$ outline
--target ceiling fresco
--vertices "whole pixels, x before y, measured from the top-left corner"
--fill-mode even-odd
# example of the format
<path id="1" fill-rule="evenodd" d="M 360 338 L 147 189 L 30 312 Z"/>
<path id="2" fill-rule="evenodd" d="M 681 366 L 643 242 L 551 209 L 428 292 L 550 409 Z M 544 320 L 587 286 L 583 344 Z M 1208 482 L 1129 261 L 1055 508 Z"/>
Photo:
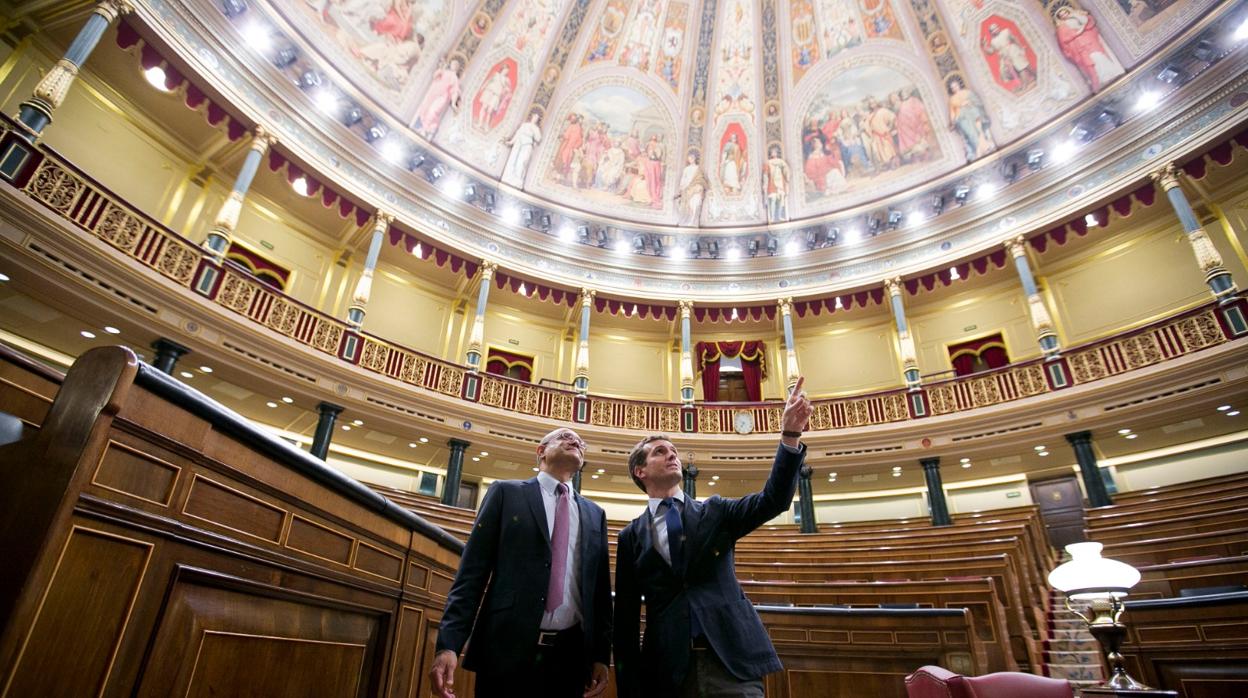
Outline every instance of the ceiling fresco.
<path id="1" fill-rule="evenodd" d="M 539 0 L 460 2 L 445 0 L 304 0 L 270 4 L 353 88 L 402 123 L 476 172 L 559 205 L 625 221 L 693 227 L 756 225 L 828 214 L 887 196 L 949 173 L 1041 128 L 1130 71 L 1214 4 L 1214 0 L 1084 0 Z"/>

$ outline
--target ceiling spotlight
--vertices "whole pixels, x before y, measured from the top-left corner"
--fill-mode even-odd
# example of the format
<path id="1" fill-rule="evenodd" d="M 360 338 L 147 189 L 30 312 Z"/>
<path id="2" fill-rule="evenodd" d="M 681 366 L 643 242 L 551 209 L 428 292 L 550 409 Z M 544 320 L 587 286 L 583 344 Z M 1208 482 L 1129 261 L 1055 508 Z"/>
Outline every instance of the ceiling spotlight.
<path id="1" fill-rule="evenodd" d="M 267 51 L 271 46 L 272 42 L 270 30 L 258 21 L 250 21 L 242 29 L 242 33 L 246 44 L 255 50 L 261 52 Z"/>
<path id="2" fill-rule="evenodd" d="M 796 239 L 790 239 L 785 246 L 785 254 L 791 256 L 798 254 L 801 249 L 801 245 Z"/>
<path id="3" fill-rule="evenodd" d="M 598 468 L 596 472 L 600 474 L 604 474 L 606 472 L 605 468 Z"/>
<path id="4" fill-rule="evenodd" d="M 417 440 L 421 443 L 428 443 L 429 439 L 426 437 L 421 437 Z"/>
<path id="5" fill-rule="evenodd" d="M 343 124 L 349 127 L 360 122 L 363 118 L 364 114 L 360 107 L 352 104 L 343 111 L 342 118 Z M 419 167 L 419 163 L 412 168 Z M 422 160 L 423 162 L 423 155 L 421 155 Z"/>
<path id="6" fill-rule="evenodd" d="M 622 238 L 617 239 L 613 247 L 614 251 L 621 254 L 629 252 L 630 247 L 628 241 Z"/>
<path id="7" fill-rule="evenodd" d="M 281 68 L 286 68 L 295 63 L 298 57 L 298 51 L 294 46 L 287 44 L 277 51 L 273 57 L 273 62 L 276 67 Z"/>
<path id="8" fill-rule="evenodd" d="M 954 199 L 960 205 L 958 206 L 964 205 L 969 196 L 971 190 L 969 186 L 965 184 L 959 184 L 954 191 Z"/>
<path id="9" fill-rule="evenodd" d="M 285 396 L 281 398 L 282 403 L 291 404 L 295 401 L 293 399 L 287 396 Z"/>
<path id="10" fill-rule="evenodd" d="M 461 194 L 465 186 L 465 181 L 462 175 L 452 172 L 445 175 L 439 182 L 439 189 L 449 196 L 455 196 Z"/>
<path id="11" fill-rule="evenodd" d="M 746 247 L 747 252 L 751 258 L 757 255 L 759 248 L 759 244 L 758 240 L 752 238 L 747 242 Z"/>
<path id="12" fill-rule="evenodd" d="M 918 226 L 922 224 L 926 221 L 926 217 L 921 210 L 913 210 L 907 217 L 907 223 L 911 226 Z"/>
<path id="13" fill-rule="evenodd" d="M 968 463 L 972 460 L 968 457 L 964 457 L 960 459 L 960 463 Z"/>
<path id="14" fill-rule="evenodd" d="M 542 213 L 538 219 L 538 225 L 543 232 L 547 231 L 551 228 L 552 220 L 550 213 Z"/>
<path id="15" fill-rule="evenodd" d="M 1231 410 L 1233 411 L 1225 412 L 1226 416 L 1235 417 L 1233 416 L 1238 416 L 1241 412 L 1238 410 Z"/>
<path id="16" fill-rule="evenodd" d="M 144 71 L 144 76 L 148 83 L 154 87 L 162 91 L 169 92 L 166 82 L 167 74 L 161 66 L 152 66 Z"/>
<path id="17" fill-rule="evenodd" d="M 558 238 L 564 242 L 573 242 L 576 238 L 576 231 L 569 225 L 565 224 L 558 229 Z"/>
<path id="18" fill-rule="evenodd" d="M 719 244 L 717 240 L 712 240 L 707 243 L 707 247 L 708 255 L 713 259 L 718 259 L 719 255 Z"/>
<path id="19" fill-rule="evenodd" d="M 1117 431 L 1118 434 L 1123 435 L 1130 434 L 1133 430 L 1129 428 L 1122 428 Z"/>
<path id="20" fill-rule="evenodd" d="M 932 195 L 930 202 L 930 205 L 934 215 L 938 215 L 942 213 L 944 208 L 945 202 L 944 196 L 940 194 Z"/>
<path id="21" fill-rule="evenodd" d="M 841 240 L 847 245 L 853 245 L 860 241 L 861 237 L 861 231 L 856 228 L 850 228 L 845 231 Z M 833 238 L 829 238 L 833 242 L 837 241 Z"/>
<path id="22" fill-rule="evenodd" d="M 480 462 L 480 457 L 473 456 L 472 459 L 473 462 Z"/>
<path id="23" fill-rule="evenodd" d="M 1192 50 L 1192 55 L 1200 61 L 1208 64 L 1213 62 L 1218 56 L 1218 49 L 1212 43 L 1207 40 L 1201 39 Z"/>
<path id="24" fill-rule="evenodd" d="M 900 224 L 903 217 L 901 211 L 894 209 L 890 209 L 887 214 L 887 225 L 890 230 L 895 230 Z"/>
<path id="25" fill-rule="evenodd" d="M 482 206 L 486 212 L 492 212 L 495 207 L 496 198 L 495 193 L 491 190 L 487 190 L 484 195 Z"/>
<path id="26" fill-rule="evenodd" d="M 1041 457 L 1046 457 L 1049 455 L 1049 451 L 1045 450 L 1037 452 L 1037 455 Z"/>
<path id="27" fill-rule="evenodd" d="M 1240 23 L 1232 36 L 1233 40 L 1237 41 L 1243 41 L 1248 39 L 1248 19 L 1246 19 Z"/>
<path id="28" fill-rule="evenodd" d="M 354 419 L 356 420 L 353 420 L 352 424 L 356 426 L 363 426 L 363 422 L 359 419 Z"/>
<path id="29" fill-rule="evenodd" d="M 700 257 L 701 251 L 701 246 L 700 242 L 696 240 L 689 241 L 688 250 L 688 255 L 693 258 L 697 258 Z"/>
<path id="30" fill-rule="evenodd" d="M 877 235 L 882 224 L 881 220 L 878 216 L 872 215 L 868 221 L 867 228 L 870 235 L 873 236 Z"/>
<path id="31" fill-rule="evenodd" d="M 641 235 L 637 235 L 633 237 L 632 246 L 635 253 L 643 253 L 646 246 L 646 239 Z"/>
<path id="32" fill-rule="evenodd" d="M 382 139 L 386 136 L 388 132 L 384 124 L 377 122 L 372 125 L 365 131 L 364 136 L 366 140 L 371 143 Z"/>
<path id="33" fill-rule="evenodd" d="M 728 261 L 737 261 L 741 255 L 741 249 L 735 244 L 730 244 L 726 250 L 725 256 Z"/>
<path id="34" fill-rule="evenodd" d="M 180 376 L 187 379 L 190 379 L 194 377 L 193 373 L 189 371 L 181 371 Z"/>
<path id="35" fill-rule="evenodd" d="M 106 326 L 103 328 L 106 333 L 115 335 L 121 332 L 118 328 L 111 326 Z M 201 367 L 201 371 L 202 370 L 206 372 L 211 372 L 211 369 L 207 367 Z"/>
<path id="36" fill-rule="evenodd" d="M 1156 107 L 1160 102 L 1161 96 L 1158 92 L 1147 90 L 1140 94 L 1135 105 L 1136 110 L 1142 112 L 1149 111 Z"/>
<path id="37" fill-rule="evenodd" d="M 1070 135 L 1071 139 L 1076 142 L 1085 142 L 1091 139 L 1092 135 L 1093 135 L 1090 129 L 1081 124 L 1077 124 L 1071 128 Z"/>
<path id="38" fill-rule="evenodd" d="M 465 200 L 471 201 L 475 199 L 477 194 L 477 184 L 470 182 L 464 186 L 463 192 L 463 196 Z"/>
<path id="39" fill-rule="evenodd" d="M 351 431 L 352 427 L 349 425 L 343 425 L 342 428 L 343 431 Z"/>
<path id="40" fill-rule="evenodd" d="M 521 217 L 521 211 L 514 203 L 507 203 L 499 213 L 499 218 L 505 223 L 512 226 L 518 225 Z"/>
<path id="41" fill-rule="evenodd" d="M 899 471 L 894 471 L 892 474 L 893 477 L 900 477 L 902 473 Z"/>
<path id="42" fill-rule="evenodd" d="M 1179 80 L 1182 74 L 1180 70 L 1176 67 L 1171 65 L 1167 65 L 1157 74 L 1157 79 L 1166 84 L 1172 84 Z"/>
<path id="43" fill-rule="evenodd" d="M 1134 439 L 1138 438 L 1138 434 L 1132 434 L 1125 435 L 1126 440 L 1127 439 Z"/>
<path id="44" fill-rule="evenodd" d="M 606 229 L 601 228 L 598 229 L 596 234 L 597 240 L 597 245 L 601 248 L 605 248 L 610 241 L 608 233 Z"/>
<path id="45" fill-rule="evenodd" d="M 1109 109 L 1103 109 L 1096 117 L 1098 122 L 1109 128 L 1113 128 L 1118 126 L 1121 124 L 1122 120 L 1121 116 L 1116 111 Z"/>
<path id="46" fill-rule="evenodd" d="M 435 165 L 427 171 L 426 176 L 427 181 L 431 183 L 435 183 L 447 173 L 440 163 Z"/>
<path id="47" fill-rule="evenodd" d="M 599 479 L 601 475 L 597 474 L 592 474 L 591 477 L 591 479 Z"/>
<path id="48" fill-rule="evenodd" d="M 409 442 L 408 447 L 410 448 L 414 448 L 418 447 L 418 444 L 414 442 Z"/>
<path id="49" fill-rule="evenodd" d="M 826 233 L 824 246 L 828 246 L 836 244 L 840 240 L 841 230 L 837 227 L 834 226 L 827 228 Z M 846 242 L 852 242 L 852 240 L 846 240 Z"/>
<path id="50" fill-rule="evenodd" d="M 199 370 L 204 373 L 209 374 L 213 373 L 213 369 L 211 367 L 207 366 L 202 366 L 198 368 L 200 369 Z M 108 329 L 107 327 L 106 330 Z"/>
<path id="51" fill-rule="evenodd" d="M 1045 153 L 1042 149 L 1034 148 L 1027 151 L 1026 158 L 1026 162 L 1029 168 L 1034 171 L 1038 170 L 1042 167 Z"/>
<path id="52" fill-rule="evenodd" d="M 83 330 L 79 332 L 81 336 L 87 339 L 93 339 L 97 336 L 92 332 L 87 330 Z"/>
<path id="53" fill-rule="evenodd" d="M 1232 409 L 1232 405 L 1222 405 L 1217 408 L 1217 411 L 1223 412 L 1228 411 Z"/>
<path id="54" fill-rule="evenodd" d="M 651 243 L 655 256 L 663 256 L 664 244 L 661 236 L 656 235 L 651 238 Z"/>
<path id="55" fill-rule="evenodd" d="M 1075 144 L 1070 141 L 1062 141 L 1056 145 L 1052 154 L 1054 162 L 1060 164 L 1067 162 L 1072 158 L 1076 150 Z"/>
<path id="56" fill-rule="evenodd" d="M 395 139 L 392 138 L 385 141 L 381 144 L 381 153 L 384 159 L 393 164 L 399 164 L 404 159 L 404 149 L 402 144 Z"/>
<path id="57" fill-rule="evenodd" d="M 670 257 L 674 260 L 682 261 L 687 258 L 688 254 L 684 247 L 674 246 L 671 250 Z"/>
<path id="58" fill-rule="evenodd" d="M 534 222 L 535 216 L 533 209 L 526 208 L 519 214 L 523 224 L 527 227 L 532 227 Z"/>
<path id="59" fill-rule="evenodd" d="M 767 236 L 766 250 L 769 256 L 773 256 L 777 253 L 779 244 L 777 238 L 773 236 Z"/>
<path id="60" fill-rule="evenodd" d="M 1038 445 L 1034 447 L 1035 452 L 1036 451 L 1042 451 L 1046 449 L 1047 448 L 1043 445 Z"/>
<path id="61" fill-rule="evenodd" d="M 267 403 L 266 401 L 266 406 L 270 408 L 274 408 L 279 407 L 277 403 L 272 401 L 268 401 Z"/>
<path id="62" fill-rule="evenodd" d="M 311 69 L 302 72 L 296 82 L 297 86 L 305 89 L 309 89 L 320 86 L 323 81 L 322 75 Z"/>
<path id="63" fill-rule="evenodd" d="M 340 103 L 336 95 L 330 89 L 322 89 L 314 93 L 313 100 L 319 110 L 329 115 L 333 115 L 337 113 Z"/>
<path id="64" fill-rule="evenodd" d="M 1015 182 L 1018 176 L 1019 167 L 1016 162 L 1011 161 L 1004 164 L 1002 168 L 1002 175 L 1006 182 L 1011 184 Z"/>
<path id="65" fill-rule="evenodd" d="M 972 467 L 972 464 L 969 462 L 965 462 L 961 464 L 962 469 L 967 469 Z"/>
<path id="66" fill-rule="evenodd" d="M 426 163 L 426 157 L 424 153 L 419 151 L 413 153 L 408 162 L 408 170 L 415 171 L 421 168 Z"/>
<path id="67" fill-rule="evenodd" d="M 1 273 L 0 274 L 0 282 L 6 282 L 10 280 L 10 278 L 7 274 Z"/>
<path id="68" fill-rule="evenodd" d="M 895 472 L 898 472 L 902 470 L 901 466 L 893 466 L 892 470 Z"/>
<path id="69" fill-rule="evenodd" d="M 994 182 L 986 182 L 977 187 L 977 194 L 979 199 L 983 200 L 992 199 L 999 190 L 999 185 Z"/>
<path id="70" fill-rule="evenodd" d="M 575 237 L 582 242 L 588 242 L 590 231 L 590 227 L 585 224 L 579 224 L 575 230 Z"/>

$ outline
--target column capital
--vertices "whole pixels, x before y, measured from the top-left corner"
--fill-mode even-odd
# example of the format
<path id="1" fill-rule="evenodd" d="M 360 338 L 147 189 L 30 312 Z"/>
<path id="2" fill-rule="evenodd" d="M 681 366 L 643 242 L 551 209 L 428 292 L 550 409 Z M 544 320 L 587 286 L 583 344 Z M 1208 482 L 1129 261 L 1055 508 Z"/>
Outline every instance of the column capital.
<path id="1" fill-rule="evenodd" d="M 1168 191 L 1180 186 L 1180 172 L 1174 163 L 1169 163 L 1162 168 L 1149 174 L 1151 178 L 1162 187 L 1163 191 Z"/>
<path id="2" fill-rule="evenodd" d="M 793 301 L 792 297 L 786 297 L 784 298 L 778 299 L 777 303 L 782 316 L 787 316 L 791 315 L 793 305 Z"/>
<path id="3" fill-rule="evenodd" d="M 458 451 L 462 452 L 472 445 L 471 443 L 462 439 L 450 438 L 447 443 L 448 447 L 450 447 L 452 451 Z"/>
<path id="4" fill-rule="evenodd" d="M 1004 246 L 1013 258 L 1025 257 L 1026 253 L 1026 239 L 1024 235 L 1019 235 L 1004 242 Z"/>
<path id="5" fill-rule="evenodd" d="M 327 414 L 336 416 L 341 413 L 344 409 L 343 407 L 329 402 L 322 401 L 316 405 L 317 413 L 323 415 Z"/>
<path id="6" fill-rule="evenodd" d="M 686 299 L 682 299 L 678 301 L 681 318 L 685 319 L 689 317 L 692 311 L 694 303 L 692 300 Z"/>
<path id="7" fill-rule="evenodd" d="M 394 215 L 379 209 L 375 212 L 374 219 L 373 229 L 378 230 L 385 231 L 394 220 Z"/>
<path id="8" fill-rule="evenodd" d="M 257 125 L 254 130 L 250 149 L 262 153 L 266 152 L 269 148 L 277 143 L 277 138 L 261 125 Z"/>
<path id="9" fill-rule="evenodd" d="M 102 0 L 93 9 L 93 13 L 100 15 L 110 23 L 122 15 L 129 14 L 134 12 L 134 7 L 130 0 Z"/>
<path id="10" fill-rule="evenodd" d="M 1065 435 L 1066 440 L 1073 446 L 1090 445 L 1092 441 L 1092 435 L 1091 431 L 1084 430 L 1086 431 L 1073 432 Z"/>
<path id="11" fill-rule="evenodd" d="M 799 474 L 802 479 L 808 480 L 812 477 L 814 470 L 811 466 L 807 464 L 803 464 L 799 470 Z"/>
<path id="12" fill-rule="evenodd" d="M 940 458 L 935 456 L 921 459 L 919 460 L 920 464 L 925 470 L 932 469 L 939 469 Z"/>
<path id="13" fill-rule="evenodd" d="M 493 276 L 498 267 L 498 263 L 490 260 L 482 260 L 480 267 L 480 274 L 483 281 L 489 281 Z"/>
<path id="14" fill-rule="evenodd" d="M 900 297 L 902 293 L 902 281 L 900 277 L 894 277 L 883 280 L 884 286 L 887 292 L 890 297 Z"/>
<path id="15" fill-rule="evenodd" d="M 597 290 L 583 287 L 580 290 L 581 303 L 582 307 L 589 307 L 596 298 Z"/>

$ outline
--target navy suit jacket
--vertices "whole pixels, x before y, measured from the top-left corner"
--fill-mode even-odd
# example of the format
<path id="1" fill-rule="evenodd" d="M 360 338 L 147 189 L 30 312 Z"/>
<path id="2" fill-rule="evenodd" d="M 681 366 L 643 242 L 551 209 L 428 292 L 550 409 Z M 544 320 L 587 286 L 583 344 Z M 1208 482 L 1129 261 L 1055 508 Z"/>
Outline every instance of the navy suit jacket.
<path id="1" fill-rule="evenodd" d="M 617 544 L 614 648 L 619 696 L 630 698 L 679 686 L 687 672 L 690 659 L 691 615 L 696 615 L 706 639 L 728 670 L 742 680 L 754 679 L 782 668 L 761 620 L 738 583 L 734 567 L 735 541 L 789 509 L 806 448 L 795 454 L 780 445 L 770 475 L 762 491 L 735 500 L 714 496 L 703 502 L 687 499 L 683 512 L 685 570 L 674 570 L 653 546 L 649 507 L 620 533 Z M 644 595 L 646 610 L 645 636 L 639 648 L 641 599 Z"/>
<path id="2" fill-rule="evenodd" d="M 488 489 L 463 553 L 440 625 L 436 650 L 450 649 L 459 654 L 468 645 L 463 668 L 503 676 L 533 666 L 553 558 L 539 482 L 536 477 L 523 481 L 496 481 Z M 612 613 L 605 514 L 601 508 L 578 494 L 579 530 L 581 613 L 585 641 L 583 666 L 569 669 L 588 673 L 592 662 L 609 663 Z"/>

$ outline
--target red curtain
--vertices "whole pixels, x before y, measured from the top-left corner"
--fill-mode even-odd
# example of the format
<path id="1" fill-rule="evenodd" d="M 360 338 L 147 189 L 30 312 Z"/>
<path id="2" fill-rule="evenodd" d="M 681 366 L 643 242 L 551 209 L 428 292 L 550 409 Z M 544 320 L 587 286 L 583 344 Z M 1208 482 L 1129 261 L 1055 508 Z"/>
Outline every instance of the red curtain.
<path id="1" fill-rule="evenodd" d="M 752 402 L 761 401 L 761 381 L 766 378 L 765 345 L 761 340 L 717 342 L 698 342 L 695 348 L 698 359 L 698 368 L 702 375 L 704 400 L 708 402 L 718 401 L 718 394 L 720 367 L 719 362 L 722 357 L 733 358 L 740 357 L 747 398 Z"/>
<path id="2" fill-rule="evenodd" d="M 516 354 L 493 348 L 490 348 L 487 355 L 486 372 L 491 374 L 507 376 L 527 382 L 532 382 L 533 366 L 533 357 Z"/>
<path id="3" fill-rule="evenodd" d="M 980 365 L 980 370 L 1000 368 L 1009 364 L 1009 359 L 1001 333 L 996 333 L 989 336 L 949 346 L 948 350 L 953 367 L 957 376 L 965 376 L 976 372 L 976 365 Z"/>

